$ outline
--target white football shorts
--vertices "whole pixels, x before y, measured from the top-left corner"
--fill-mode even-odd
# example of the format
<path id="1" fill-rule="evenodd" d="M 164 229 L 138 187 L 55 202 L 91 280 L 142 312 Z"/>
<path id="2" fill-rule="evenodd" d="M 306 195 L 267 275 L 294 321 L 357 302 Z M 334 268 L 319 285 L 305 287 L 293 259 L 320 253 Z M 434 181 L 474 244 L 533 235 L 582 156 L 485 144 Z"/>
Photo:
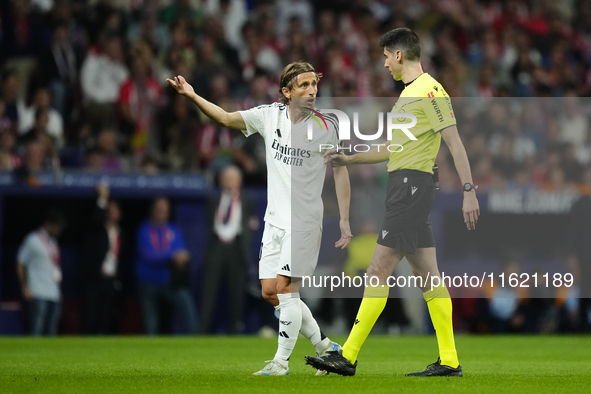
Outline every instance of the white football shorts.
<path id="1" fill-rule="evenodd" d="M 281 229 L 265 222 L 265 224 L 259 257 L 259 279 L 271 279 L 275 278 L 279 275 L 296 278 L 300 278 L 304 276 L 310 276 L 313 274 L 317 264 L 321 242 L 322 231 L 320 227 L 314 230 L 308 231 L 293 231 L 290 229 Z"/>

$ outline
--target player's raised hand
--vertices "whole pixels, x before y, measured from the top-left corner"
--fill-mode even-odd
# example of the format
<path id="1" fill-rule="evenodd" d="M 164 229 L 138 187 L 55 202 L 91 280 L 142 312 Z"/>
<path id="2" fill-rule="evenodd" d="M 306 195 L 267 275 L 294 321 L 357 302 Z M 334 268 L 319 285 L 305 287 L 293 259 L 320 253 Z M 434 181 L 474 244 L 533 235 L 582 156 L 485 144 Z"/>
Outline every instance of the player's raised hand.
<path id="1" fill-rule="evenodd" d="M 183 76 L 179 75 L 180 76 L 177 76 L 172 79 L 168 78 L 166 81 L 180 94 L 186 97 L 188 97 L 191 95 L 195 93 L 193 87 L 187 82 Z"/>
<path id="2" fill-rule="evenodd" d="M 474 230 L 480 214 L 479 205 L 475 192 L 471 191 L 472 192 L 464 192 L 464 198 L 462 212 L 463 210 L 464 221 L 466 225 L 468 230 Z"/>
<path id="3" fill-rule="evenodd" d="M 336 150 L 330 150 L 323 155 L 325 159 L 325 164 L 329 164 L 333 167 L 347 166 L 347 156 Z"/>
<path id="4" fill-rule="evenodd" d="M 341 234 L 341 238 L 335 243 L 335 248 L 339 248 L 340 247 L 342 249 L 346 248 L 349 244 L 352 237 L 349 222 L 345 220 L 341 220 L 340 223 Z"/>

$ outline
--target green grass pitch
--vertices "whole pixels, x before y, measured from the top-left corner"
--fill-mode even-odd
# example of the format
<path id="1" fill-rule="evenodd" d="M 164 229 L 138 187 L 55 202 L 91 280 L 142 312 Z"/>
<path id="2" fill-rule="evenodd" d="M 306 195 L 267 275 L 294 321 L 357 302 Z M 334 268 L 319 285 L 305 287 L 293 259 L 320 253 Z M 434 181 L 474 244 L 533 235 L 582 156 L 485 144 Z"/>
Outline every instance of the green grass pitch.
<path id="1" fill-rule="evenodd" d="M 435 337 L 392 337 L 370 336 L 362 350 L 356 377 L 342 377 L 334 374 L 316 378 L 311 367 L 305 365 L 303 356 L 313 354 L 314 348 L 304 339 L 300 337 L 290 363 L 291 377 L 251 376 L 252 372 L 264 367 L 264 361 L 274 357 L 276 340 L 253 337 L 218 337 L 164 337 L 156 338 L 134 337 L 94 338 L 0 338 L 0 393 L 269 393 L 430 393 L 501 393 L 591 393 L 591 336 L 460 336 L 456 338 L 459 355 L 464 368 L 464 378 L 406 378 L 404 373 L 422 369 L 438 357 Z"/>

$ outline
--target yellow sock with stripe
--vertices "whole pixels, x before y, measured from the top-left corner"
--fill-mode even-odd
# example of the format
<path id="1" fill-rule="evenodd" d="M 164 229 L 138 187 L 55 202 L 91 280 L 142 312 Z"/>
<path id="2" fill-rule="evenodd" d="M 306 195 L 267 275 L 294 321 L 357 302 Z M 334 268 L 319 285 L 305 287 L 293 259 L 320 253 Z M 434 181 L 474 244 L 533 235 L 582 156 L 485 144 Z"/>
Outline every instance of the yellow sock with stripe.
<path id="1" fill-rule="evenodd" d="M 441 362 L 441 364 L 457 368 L 459 364 L 454 340 L 452 316 L 452 302 L 447 288 L 442 283 L 440 286 L 428 291 L 423 294 L 426 301 L 434 328 L 435 328 Z"/>
<path id="2" fill-rule="evenodd" d="M 360 349 L 383 310 L 386 304 L 389 291 L 388 286 L 382 287 L 366 287 L 364 293 L 363 299 L 359 308 L 357 316 L 353 327 L 346 342 L 343 347 L 343 356 L 352 363 L 355 363 Z"/>

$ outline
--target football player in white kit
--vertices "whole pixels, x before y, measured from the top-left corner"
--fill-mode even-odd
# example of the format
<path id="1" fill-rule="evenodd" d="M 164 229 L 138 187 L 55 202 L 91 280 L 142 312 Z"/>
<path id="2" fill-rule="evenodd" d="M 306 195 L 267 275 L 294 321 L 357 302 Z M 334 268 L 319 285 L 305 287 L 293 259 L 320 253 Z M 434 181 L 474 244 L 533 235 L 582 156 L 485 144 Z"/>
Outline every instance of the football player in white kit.
<path id="1" fill-rule="evenodd" d="M 285 67 L 280 80 L 280 102 L 261 106 L 246 111 L 228 112 L 197 95 L 191 85 L 181 76 L 166 80 L 177 92 L 191 100 L 208 117 L 221 126 L 241 130 L 247 137 L 257 133 L 265 139 L 268 180 L 268 199 L 259 265 L 259 275 L 261 282 L 263 298 L 273 305 L 280 313 L 279 320 L 278 349 L 272 361 L 253 375 L 289 375 L 288 362 L 300 332 L 311 341 L 319 355 L 339 349 L 339 345 L 324 336 L 306 304 L 299 298 L 299 288 L 302 276 L 312 276 L 317 263 L 321 239 L 323 208 L 321 194 L 326 172 L 326 166 L 321 146 L 339 146 L 338 125 L 334 116 L 319 113 L 314 107 L 318 81 L 321 77 L 308 62 L 294 62 Z M 348 173 L 345 166 L 334 168 L 335 187 L 339 206 L 341 237 L 334 246 L 344 248 L 349 244 L 351 236 L 349 220 L 350 186 Z M 327 374 L 325 371 L 317 371 L 317 375 Z"/>

